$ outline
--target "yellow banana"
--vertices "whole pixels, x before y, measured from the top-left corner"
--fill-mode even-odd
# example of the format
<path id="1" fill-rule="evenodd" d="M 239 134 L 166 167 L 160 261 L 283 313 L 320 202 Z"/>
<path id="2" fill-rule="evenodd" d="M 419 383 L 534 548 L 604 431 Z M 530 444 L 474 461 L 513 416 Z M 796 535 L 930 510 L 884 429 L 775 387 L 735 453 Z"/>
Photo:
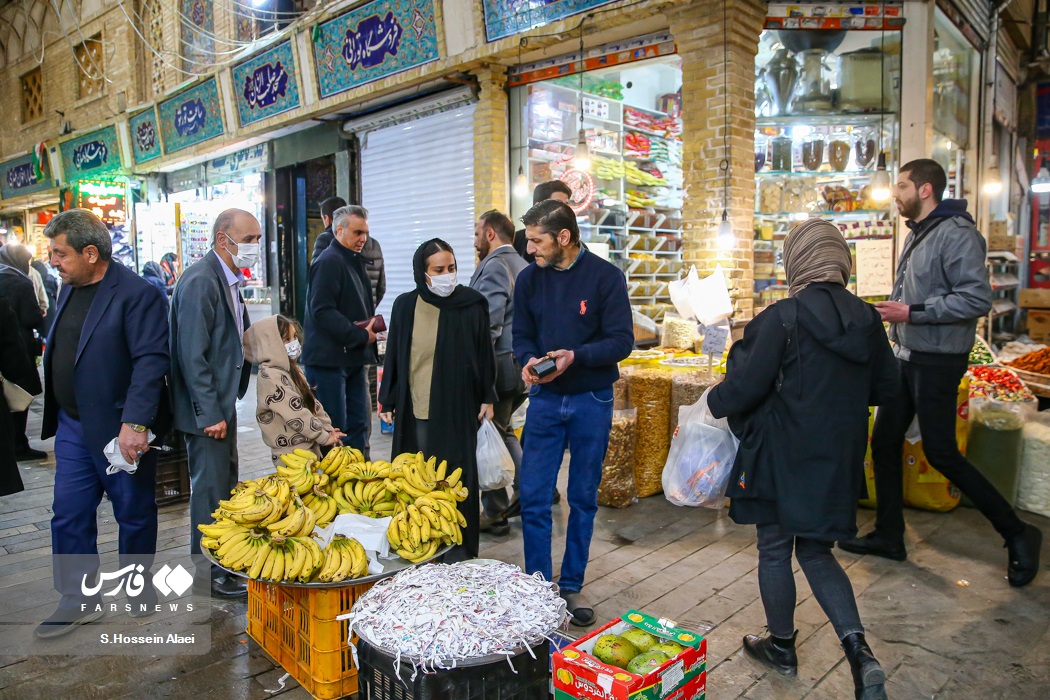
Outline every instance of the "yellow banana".
<path id="1" fill-rule="evenodd" d="M 283 547 L 277 549 L 273 566 L 270 580 L 275 581 L 279 581 L 283 580 L 284 569 L 285 565 L 286 551 Z"/>
<path id="2" fill-rule="evenodd" d="M 435 481 L 439 482 L 445 480 L 448 465 L 446 460 L 442 460 L 439 464 L 435 475 L 436 477 Z"/>
<path id="3" fill-rule="evenodd" d="M 256 580 L 260 578 L 263 567 L 268 558 L 272 545 L 270 540 L 267 537 L 257 549 L 250 567 L 248 571 L 249 578 Z"/>
<path id="4" fill-rule="evenodd" d="M 220 543 L 217 539 L 212 537 L 204 536 L 201 540 L 201 545 L 206 548 L 210 550 L 215 550 L 219 547 Z"/>
<path id="5" fill-rule="evenodd" d="M 456 468 L 445 480 L 449 488 L 454 489 L 460 485 L 460 481 L 462 473 L 462 468 Z"/>

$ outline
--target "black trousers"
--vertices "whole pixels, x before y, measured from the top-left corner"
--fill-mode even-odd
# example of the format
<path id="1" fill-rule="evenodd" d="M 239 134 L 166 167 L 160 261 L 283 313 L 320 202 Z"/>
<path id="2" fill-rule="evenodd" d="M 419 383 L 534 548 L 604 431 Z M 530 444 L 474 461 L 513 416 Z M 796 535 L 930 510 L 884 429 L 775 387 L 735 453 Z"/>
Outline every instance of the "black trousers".
<path id="1" fill-rule="evenodd" d="M 879 408 L 873 432 L 872 447 L 877 503 L 876 531 L 883 537 L 892 541 L 902 541 L 905 527 L 903 511 L 903 466 L 902 453 L 905 436 L 914 416 L 918 417 L 924 452 L 931 466 L 941 473 L 966 495 L 1005 539 L 1020 533 L 1025 527 L 1010 505 L 995 488 L 959 451 L 955 432 L 958 386 L 967 369 L 965 365 L 928 365 L 901 361 L 901 386 L 892 402 Z"/>
<path id="2" fill-rule="evenodd" d="M 27 410 L 18 412 L 11 412 L 14 443 L 14 449 L 16 453 L 23 453 L 29 450 L 30 446 L 27 434 L 28 408 Z"/>

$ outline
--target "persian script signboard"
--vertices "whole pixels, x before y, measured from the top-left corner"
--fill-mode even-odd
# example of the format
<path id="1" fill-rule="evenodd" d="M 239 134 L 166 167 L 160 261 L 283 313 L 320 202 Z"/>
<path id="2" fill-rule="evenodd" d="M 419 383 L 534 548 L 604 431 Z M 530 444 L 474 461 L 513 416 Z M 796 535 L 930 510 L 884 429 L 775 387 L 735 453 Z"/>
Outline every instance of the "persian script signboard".
<path id="1" fill-rule="evenodd" d="M 132 116 L 129 120 L 133 155 L 136 163 L 141 164 L 161 156 L 162 150 L 157 119 L 156 109 L 152 107 Z"/>
<path id="2" fill-rule="evenodd" d="M 286 41 L 234 67 L 232 72 L 239 122 L 243 126 L 297 108 L 300 104 L 300 95 L 293 48 L 290 41 Z"/>
<path id="3" fill-rule="evenodd" d="M 68 182 L 110 174 L 121 170 L 121 152 L 116 127 L 112 125 L 62 143 L 60 147 L 63 169 L 63 179 Z"/>
<path id="4" fill-rule="evenodd" d="M 489 42 L 526 31 L 535 27 L 572 16 L 609 3 L 614 0 L 483 0 L 486 37 Z"/>
<path id="5" fill-rule="evenodd" d="M 376 0 L 315 27 L 313 47 L 320 94 L 324 98 L 437 59 L 439 55 L 433 0 L 398 0 L 382 2 Z"/>
<path id="6" fill-rule="evenodd" d="M 216 79 L 213 77 L 159 104 L 160 129 L 166 152 L 171 153 L 224 134 L 224 128 Z"/>

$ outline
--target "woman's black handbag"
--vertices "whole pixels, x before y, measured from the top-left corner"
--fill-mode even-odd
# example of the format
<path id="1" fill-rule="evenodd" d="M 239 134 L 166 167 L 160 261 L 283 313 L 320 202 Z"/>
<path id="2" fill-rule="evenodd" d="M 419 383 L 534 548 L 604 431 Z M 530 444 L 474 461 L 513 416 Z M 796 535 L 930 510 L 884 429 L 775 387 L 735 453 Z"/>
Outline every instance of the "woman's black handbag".
<path id="1" fill-rule="evenodd" d="M 522 369 L 513 352 L 496 355 L 496 390 L 501 397 L 518 395 L 526 392 L 526 386 L 521 376 Z"/>

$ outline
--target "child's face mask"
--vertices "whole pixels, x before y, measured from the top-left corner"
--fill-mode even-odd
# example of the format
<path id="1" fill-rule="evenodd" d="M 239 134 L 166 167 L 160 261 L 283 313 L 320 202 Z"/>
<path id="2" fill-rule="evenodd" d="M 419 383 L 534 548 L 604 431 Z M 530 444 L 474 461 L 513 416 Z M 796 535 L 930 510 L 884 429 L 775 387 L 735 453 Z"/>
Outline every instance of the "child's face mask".
<path id="1" fill-rule="evenodd" d="M 285 347 L 288 357 L 296 361 L 301 354 L 301 345 L 298 339 L 293 339 L 285 344 Z"/>

